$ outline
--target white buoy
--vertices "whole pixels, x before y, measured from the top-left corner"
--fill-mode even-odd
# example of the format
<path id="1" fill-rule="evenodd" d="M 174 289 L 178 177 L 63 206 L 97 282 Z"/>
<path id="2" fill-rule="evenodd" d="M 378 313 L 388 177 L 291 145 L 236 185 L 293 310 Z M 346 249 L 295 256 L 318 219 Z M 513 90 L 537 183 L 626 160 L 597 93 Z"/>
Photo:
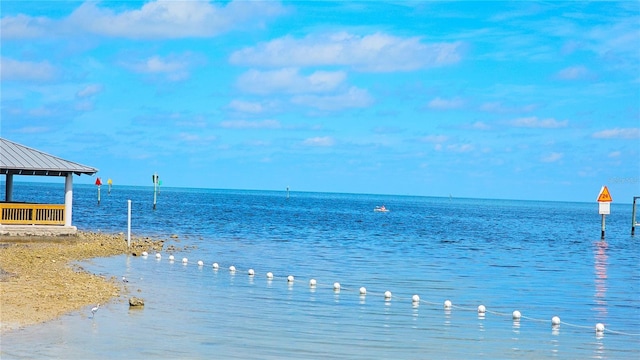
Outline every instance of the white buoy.
<path id="1" fill-rule="evenodd" d="M 253 269 L 249 269 L 248 271 L 248 275 L 250 276 L 254 276 L 255 275 L 255 271 Z"/>
<path id="2" fill-rule="evenodd" d="M 236 270 L 235 266 L 231 265 L 229 268 L 230 273 L 231 272 L 235 272 Z"/>
<path id="3" fill-rule="evenodd" d="M 477 309 L 478 313 L 480 314 L 484 314 L 486 311 L 486 307 L 483 305 L 479 305 Z"/>
<path id="4" fill-rule="evenodd" d="M 419 295 L 415 294 L 417 295 L 413 295 L 412 298 L 412 302 L 415 303 L 416 303 L 420 301 L 420 299 Z"/>
<path id="5" fill-rule="evenodd" d="M 289 275 L 287 278 L 288 283 L 289 282 L 293 282 L 294 281 L 294 277 L 293 275 Z"/>
<path id="6" fill-rule="evenodd" d="M 597 323 L 595 329 L 597 333 L 603 333 L 605 329 L 605 328 L 604 324 L 600 323 Z"/>
<path id="7" fill-rule="evenodd" d="M 156 253 L 155 255 L 156 259 L 161 259 L 162 255 L 160 253 Z"/>
<path id="8" fill-rule="evenodd" d="M 188 260 L 185 256 L 182 260 L 182 263 L 186 263 L 184 264 L 188 263 Z"/>
<path id="9" fill-rule="evenodd" d="M 447 309 L 451 309 L 452 305 L 452 302 L 449 300 L 445 300 L 444 303 L 444 308 Z"/>
<path id="10" fill-rule="evenodd" d="M 197 262 L 198 266 L 203 266 L 204 264 L 205 263 L 201 260 L 200 260 Z"/>
<path id="11" fill-rule="evenodd" d="M 273 279 L 274 276 L 272 272 L 268 272 L 267 271 L 266 276 L 268 279 Z"/>
<path id="12" fill-rule="evenodd" d="M 554 316 L 552 319 L 552 324 L 553 326 L 557 326 L 560 325 L 561 321 L 559 317 L 558 316 Z"/>
<path id="13" fill-rule="evenodd" d="M 387 298 L 387 300 L 391 298 L 392 297 L 392 293 L 389 291 L 385 291 L 384 296 L 386 300 Z"/>
<path id="14" fill-rule="evenodd" d="M 144 252 L 143 250 L 142 255 L 144 257 L 148 256 L 148 254 L 145 250 Z"/>
<path id="15" fill-rule="evenodd" d="M 520 311 L 516 310 L 512 313 L 513 320 L 518 321 L 521 319 L 521 315 Z"/>
<path id="16" fill-rule="evenodd" d="M 359 291 L 360 295 L 366 295 L 367 290 L 366 289 L 365 287 L 360 287 Z"/>
<path id="17" fill-rule="evenodd" d="M 314 287 L 318 284 L 317 283 L 316 279 L 310 279 L 309 283 L 310 287 Z"/>
<path id="18" fill-rule="evenodd" d="M 219 268 L 219 264 L 216 262 L 215 261 L 212 265 L 213 269 L 217 269 L 216 270 Z"/>
<path id="19" fill-rule="evenodd" d="M 339 291 L 341 287 L 340 288 L 340 283 L 336 282 L 333 285 L 333 290 L 335 291 Z"/>
<path id="20" fill-rule="evenodd" d="M 174 261 L 175 257 L 174 259 L 174 255 L 170 255 L 169 258 L 170 261 Z"/>

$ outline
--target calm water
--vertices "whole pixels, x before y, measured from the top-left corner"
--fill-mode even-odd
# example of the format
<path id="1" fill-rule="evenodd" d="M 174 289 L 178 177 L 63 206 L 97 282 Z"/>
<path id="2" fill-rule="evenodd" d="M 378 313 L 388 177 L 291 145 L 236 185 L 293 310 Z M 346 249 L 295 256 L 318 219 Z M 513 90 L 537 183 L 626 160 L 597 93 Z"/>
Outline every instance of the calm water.
<path id="1" fill-rule="evenodd" d="M 606 241 L 600 241 L 600 220 L 596 203 L 569 203 L 314 193 L 276 192 L 162 188 L 154 212 L 152 187 L 115 187 L 109 196 L 104 185 L 98 207 L 96 186 L 74 185 L 74 223 L 81 231 L 126 232 L 127 199 L 132 199 L 132 235 L 157 235 L 186 250 L 175 253 L 176 262 L 170 262 L 165 251 L 161 259 L 121 256 L 81 263 L 84 268 L 107 277 L 127 276 L 130 294 L 103 306 L 92 320 L 87 308 L 47 323 L 2 335 L 2 359 L 27 358 L 130 358 L 323 359 L 546 358 L 579 359 L 583 358 L 640 359 L 640 236 L 630 237 L 631 205 L 613 203 L 608 217 Z M 14 184 L 14 201 L 64 202 L 64 184 Z M 145 298 L 144 310 L 129 310 L 127 300 L 130 295 Z M 607 329 L 601 337 L 594 330 L 596 323 L 604 323 Z M 563 320 L 559 328 L 551 327 L 551 317 L 558 316 Z M 511 320 L 514 309 L 524 314 L 520 323 Z M 384 204 L 391 212 L 375 213 L 373 207 Z M 484 304 L 488 312 L 482 318 L 475 309 Z M 455 305 L 449 312 L 441 305 L 448 299 Z M 383 292 L 392 291 L 392 298 L 386 302 Z M 308 284 L 312 277 L 319 284 L 313 289 Z M 419 303 L 411 303 L 413 294 L 420 295 Z M 367 289 L 366 297 L 358 294 L 362 285 Z M 338 293 L 332 289 L 336 281 L 342 286 Z M 274 273 L 273 281 L 267 279 L 266 272 Z M 219 262 L 220 270 L 213 269 L 212 262 Z M 232 264 L 238 269 L 234 274 L 228 269 Z M 169 240 L 171 234 L 179 235 L 178 240 Z"/>

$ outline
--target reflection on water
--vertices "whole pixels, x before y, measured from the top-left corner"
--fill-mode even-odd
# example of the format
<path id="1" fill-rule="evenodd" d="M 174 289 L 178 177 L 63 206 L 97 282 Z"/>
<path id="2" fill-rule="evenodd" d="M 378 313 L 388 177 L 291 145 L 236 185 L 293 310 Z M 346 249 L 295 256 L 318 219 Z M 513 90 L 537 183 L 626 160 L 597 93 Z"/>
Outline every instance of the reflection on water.
<path id="1" fill-rule="evenodd" d="M 596 242 L 595 263 L 595 302 L 597 305 L 595 309 L 597 312 L 597 319 L 604 321 L 607 316 L 607 303 L 606 299 L 607 283 L 607 259 L 606 250 L 608 246 L 607 242 L 603 240 L 603 241 Z"/>

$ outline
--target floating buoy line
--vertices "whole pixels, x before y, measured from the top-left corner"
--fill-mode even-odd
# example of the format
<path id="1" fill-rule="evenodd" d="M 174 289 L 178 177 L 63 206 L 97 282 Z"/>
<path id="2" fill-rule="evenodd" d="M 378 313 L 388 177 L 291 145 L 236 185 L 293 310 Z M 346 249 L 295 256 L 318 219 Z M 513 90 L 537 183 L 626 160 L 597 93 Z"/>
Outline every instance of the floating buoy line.
<path id="1" fill-rule="evenodd" d="M 485 305 L 481 304 L 474 308 L 456 305 L 448 299 L 441 303 L 429 301 L 421 299 L 418 294 L 414 294 L 410 299 L 413 306 L 424 304 L 435 306 L 441 305 L 445 311 L 450 311 L 454 309 L 462 311 L 477 311 L 479 319 L 484 319 L 487 314 L 503 317 L 511 317 L 513 323 L 519 325 L 522 320 L 545 323 L 549 321 L 548 319 L 541 319 L 523 315 L 519 310 L 515 310 L 511 313 L 507 313 L 489 310 Z M 593 326 L 586 326 L 573 324 L 562 321 L 559 316 L 553 316 L 550 321 L 551 325 L 555 332 L 559 329 L 561 325 L 574 328 L 591 330 L 595 332 L 597 336 L 603 336 L 604 332 L 612 334 L 631 336 L 640 336 L 640 333 L 631 333 L 613 330 L 605 327 L 604 323 L 598 323 Z M 395 295 L 388 290 L 381 294 L 369 293 L 366 287 L 362 286 L 357 290 L 358 294 L 362 297 L 369 295 L 383 297 L 385 302 L 396 301 L 406 301 L 407 299 Z M 316 279 L 312 278 L 308 282 L 309 287 L 313 289 L 320 287 L 331 287 L 335 293 L 339 293 L 343 291 L 349 292 L 354 290 L 349 288 L 345 288 L 338 282 L 334 282 L 332 286 L 319 284 Z M 265 276 L 267 280 L 271 281 L 279 278 L 271 272 L 266 272 Z M 296 280 L 293 275 L 287 275 L 286 280 L 289 285 L 293 284 Z M 228 268 L 230 274 L 236 275 L 237 270 L 234 265 L 230 265 Z M 249 277 L 254 277 L 256 274 L 255 269 L 251 268 L 246 272 Z M 215 271 L 220 270 L 220 265 L 215 261 L 210 267 Z M 159 253 L 154 254 L 156 261 L 160 261 L 163 256 Z M 189 261 L 187 257 L 182 258 L 182 265 L 187 266 Z M 202 260 L 198 260 L 197 264 L 199 268 L 203 268 L 205 263 Z M 174 255 L 169 255 L 169 263 L 174 263 L 175 259 Z M 148 253 L 143 251 L 142 258 L 145 259 L 148 257 Z"/>

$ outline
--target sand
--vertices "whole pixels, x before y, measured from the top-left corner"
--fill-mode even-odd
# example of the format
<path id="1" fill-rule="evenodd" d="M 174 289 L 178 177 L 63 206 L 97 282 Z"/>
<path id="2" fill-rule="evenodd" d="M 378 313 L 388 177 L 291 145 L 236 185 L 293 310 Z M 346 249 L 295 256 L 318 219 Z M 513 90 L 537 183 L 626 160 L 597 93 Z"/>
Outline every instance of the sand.
<path id="1" fill-rule="evenodd" d="M 75 236 L 40 238 L 42 237 L 12 238 L 6 237 L 0 238 L 0 333 L 51 320 L 67 313 L 100 303 L 104 304 L 117 297 L 125 290 L 121 278 L 107 278 L 90 273 L 77 266 L 71 265 L 75 261 L 130 253 L 137 256 L 144 251 L 151 253 L 162 250 L 164 241 L 146 238 L 132 239 L 131 248 L 127 248 L 127 242 L 123 234 L 111 234 L 80 232 Z"/>

